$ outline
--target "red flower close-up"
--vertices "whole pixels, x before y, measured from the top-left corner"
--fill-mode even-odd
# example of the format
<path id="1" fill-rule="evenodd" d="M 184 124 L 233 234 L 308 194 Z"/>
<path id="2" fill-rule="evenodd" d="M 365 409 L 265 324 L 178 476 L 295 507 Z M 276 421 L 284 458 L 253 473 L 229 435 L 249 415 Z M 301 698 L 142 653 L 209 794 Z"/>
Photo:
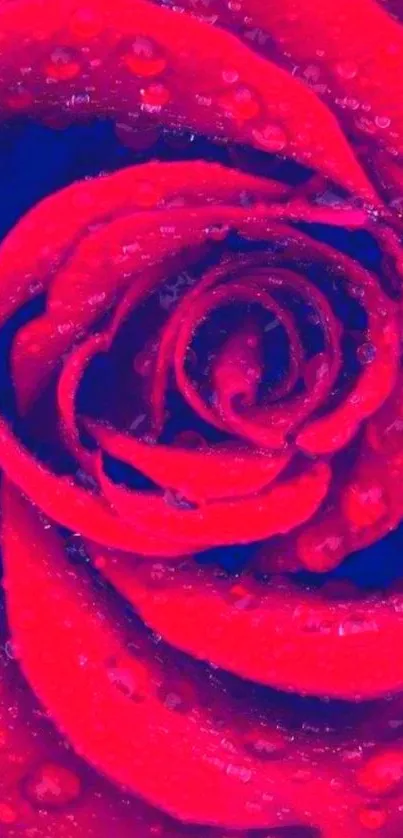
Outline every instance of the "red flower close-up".
<path id="1" fill-rule="evenodd" d="M 83 131 L 85 163 L 17 210 L 0 244 L 0 442 L 2 562 L 0 680 L 0 835 L 9 838 L 262 838 L 401 838 L 403 831 L 403 594 L 402 582 L 403 452 L 402 290 L 403 286 L 403 2 L 399 0 L 193 0 L 0 0 L 0 179 L 7 138 L 38 124 L 59 144 Z M 98 139 L 105 130 L 112 132 L 119 161 L 103 165 Z M 2 205 L 12 204 L 21 156 L 15 155 Z"/>

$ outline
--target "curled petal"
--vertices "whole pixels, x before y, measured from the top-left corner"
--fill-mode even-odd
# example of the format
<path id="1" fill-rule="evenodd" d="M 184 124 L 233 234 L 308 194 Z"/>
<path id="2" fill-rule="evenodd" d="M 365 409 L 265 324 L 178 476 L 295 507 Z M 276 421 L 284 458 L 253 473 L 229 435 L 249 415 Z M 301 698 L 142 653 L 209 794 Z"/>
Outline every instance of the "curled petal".
<path id="1" fill-rule="evenodd" d="M 152 533 L 157 526 L 161 538 L 170 540 L 176 538 L 187 546 L 193 545 L 195 549 L 255 541 L 291 530 L 311 517 L 320 505 L 326 495 L 331 477 L 331 470 L 324 462 L 307 469 L 301 474 L 251 497 L 246 497 L 240 500 L 217 501 L 196 509 L 182 508 L 168 497 L 151 493 L 147 494 L 131 491 L 115 484 L 99 468 L 98 479 L 104 494 L 117 514 L 142 532 Z"/>
<path id="2" fill-rule="evenodd" d="M 152 445 L 137 440 L 133 437 L 121 434 L 100 424 L 89 421 L 87 425 L 104 452 L 131 465 L 164 489 L 168 487 L 182 495 L 189 500 L 201 504 L 206 501 L 246 496 L 254 494 L 265 488 L 276 478 L 289 462 L 291 455 L 287 453 L 276 455 L 263 451 L 248 450 L 232 446 L 227 448 L 203 446 L 200 450 L 188 450 L 174 446 Z"/>

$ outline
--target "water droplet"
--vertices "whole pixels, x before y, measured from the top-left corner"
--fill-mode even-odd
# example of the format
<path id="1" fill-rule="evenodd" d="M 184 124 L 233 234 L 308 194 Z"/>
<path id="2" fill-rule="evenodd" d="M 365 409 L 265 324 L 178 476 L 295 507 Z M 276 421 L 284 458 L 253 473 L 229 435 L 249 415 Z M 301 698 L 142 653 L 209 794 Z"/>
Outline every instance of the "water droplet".
<path id="1" fill-rule="evenodd" d="M 10 639 L 9 638 L 6 642 L 4 647 L 6 654 L 9 659 L 14 660 L 18 659 L 19 655 L 18 646 Z"/>
<path id="2" fill-rule="evenodd" d="M 71 535 L 66 541 L 65 546 L 66 552 L 70 562 L 74 564 L 82 564 L 88 562 L 88 555 L 83 541 L 80 536 Z"/>
<path id="3" fill-rule="evenodd" d="M 78 483 L 85 488 L 89 489 L 93 491 L 97 489 L 97 484 L 95 478 L 90 474 L 80 467 L 76 472 L 75 476 Z"/>
<path id="4" fill-rule="evenodd" d="M 239 74 L 236 70 L 232 70 L 228 69 L 229 70 L 224 70 L 222 73 L 222 77 L 225 83 L 228 84 L 232 84 L 236 83 L 239 79 Z"/>
<path id="5" fill-rule="evenodd" d="M 368 792 L 375 795 L 380 795 L 390 793 L 397 790 L 403 780 L 403 751 L 391 749 L 377 754 L 368 760 L 358 773 L 357 778 L 359 785 Z"/>
<path id="6" fill-rule="evenodd" d="M 72 35 L 76 37 L 79 40 L 85 40 L 94 38 L 100 33 L 103 27 L 102 19 L 93 9 L 81 7 L 76 11 L 72 13 L 69 25 L 69 29 Z"/>
<path id="7" fill-rule="evenodd" d="M 161 108 L 169 103 L 171 99 L 170 91 L 164 85 L 157 83 L 151 84 L 140 90 L 140 94 L 142 102 L 141 109 L 151 112 L 158 112 Z"/>
<path id="8" fill-rule="evenodd" d="M 263 730 L 256 730 L 248 732 L 243 739 L 245 748 L 255 756 L 263 760 L 267 760 L 278 759 L 283 755 L 287 748 L 287 743 L 283 735 L 280 731 L 273 729 L 268 732 Z"/>
<path id="9" fill-rule="evenodd" d="M 347 290 L 350 296 L 356 299 L 360 299 L 364 297 L 365 295 L 365 290 L 362 285 L 357 285 L 352 283 L 348 283 L 347 286 Z"/>
<path id="10" fill-rule="evenodd" d="M 362 761 L 363 755 L 361 748 L 346 749 L 341 752 L 341 756 L 344 761 L 348 763 L 358 763 Z"/>
<path id="11" fill-rule="evenodd" d="M 50 56 L 50 59 L 46 65 L 45 71 L 48 78 L 55 81 L 69 81 L 77 77 L 80 72 L 80 65 L 76 59 L 76 57 L 72 50 L 60 47 L 55 49 L 54 49 Z"/>
<path id="12" fill-rule="evenodd" d="M 304 69 L 302 74 L 305 80 L 311 83 L 316 83 L 319 81 L 321 70 L 317 65 L 311 64 Z"/>
<path id="13" fill-rule="evenodd" d="M 182 704 L 182 700 L 180 695 L 176 693 L 170 692 L 165 696 L 164 704 L 168 709 L 172 710 L 176 710 L 180 708 Z"/>
<path id="14" fill-rule="evenodd" d="M 123 61 L 126 67 L 135 75 L 142 77 L 154 77 L 162 73 L 167 64 L 166 60 L 157 44 L 150 39 L 142 36 L 137 36 L 132 42 L 129 50 L 124 54 Z"/>
<path id="15" fill-rule="evenodd" d="M 152 564 L 150 568 L 146 565 L 147 575 L 147 584 L 153 587 L 164 587 L 172 578 L 172 571 L 170 567 L 163 563 L 156 563 L 158 562 Z"/>
<path id="16" fill-rule="evenodd" d="M 281 127 L 273 124 L 274 125 L 267 125 L 261 130 L 253 130 L 252 134 L 259 147 L 270 153 L 279 153 L 287 146 L 287 138 Z"/>
<path id="17" fill-rule="evenodd" d="M 0 806 L 0 824 L 10 825 L 16 822 L 17 818 L 17 813 L 15 809 L 7 803 L 1 801 Z"/>
<path id="18" fill-rule="evenodd" d="M 236 609 L 241 610 L 250 609 L 257 606 L 257 598 L 243 583 L 235 583 L 229 590 L 227 596 L 230 602 Z"/>
<path id="19" fill-rule="evenodd" d="M 356 124 L 357 129 L 369 135 L 373 135 L 376 131 L 376 125 L 372 120 L 367 117 L 363 116 L 359 116 L 355 121 L 355 126 Z"/>
<path id="20" fill-rule="evenodd" d="M 198 507 L 194 503 L 190 501 L 180 492 L 176 490 L 170 489 L 166 489 L 163 496 L 165 501 L 168 505 L 181 510 L 193 510 Z"/>
<path id="21" fill-rule="evenodd" d="M 337 62 L 335 69 L 337 73 L 342 79 L 349 80 L 355 78 L 358 72 L 358 68 L 356 64 L 350 61 Z"/>
<path id="22" fill-rule="evenodd" d="M 222 225 L 216 224 L 218 225 L 211 225 L 206 228 L 205 232 L 208 237 L 214 241 L 220 242 L 224 240 L 228 235 L 229 229 L 228 225 L 220 224 Z"/>
<path id="23" fill-rule="evenodd" d="M 371 526 L 378 522 L 388 511 L 385 499 L 383 487 L 375 484 L 368 487 L 362 487 L 358 485 L 352 484 L 345 492 L 343 500 L 343 510 L 350 523 L 355 527 L 359 529 Z"/>
<path id="24" fill-rule="evenodd" d="M 77 774 L 69 769 L 57 763 L 47 762 L 36 768 L 25 780 L 24 785 L 25 792 L 30 801 L 36 805 L 48 807 L 62 807 L 78 799 L 81 792 L 81 781 Z"/>
<path id="25" fill-rule="evenodd" d="M 297 550 L 298 556 L 302 563 L 307 569 L 315 572 L 329 570 L 338 565 L 343 553 L 343 539 L 340 537 L 329 532 L 313 528 L 312 532 L 308 529 L 299 536 L 297 540 Z"/>
<path id="26" fill-rule="evenodd" d="M 391 119 L 389 117 L 383 116 L 376 116 L 375 119 L 375 123 L 379 128 L 384 129 L 388 128 L 389 127 L 391 123 Z"/>
<path id="27" fill-rule="evenodd" d="M 338 632 L 339 636 L 345 636 L 361 634 L 367 632 L 379 632 L 379 626 L 376 620 L 368 620 L 361 616 L 352 614 L 348 619 L 343 620 L 338 627 Z"/>
<path id="28" fill-rule="evenodd" d="M 136 692 L 136 688 L 137 684 L 130 671 L 117 668 L 111 668 L 108 672 L 109 679 L 120 692 L 129 697 L 133 697 Z"/>
<path id="29" fill-rule="evenodd" d="M 15 112 L 22 112 L 30 109 L 34 100 L 33 94 L 20 85 L 16 85 L 8 90 L 5 94 L 5 103 L 8 108 Z"/>
<path id="30" fill-rule="evenodd" d="M 41 293 L 44 289 L 44 285 L 42 281 L 36 278 L 32 280 L 29 286 L 29 292 L 31 295 L 35 295 Z"/>
<path id="31" fill-rule="evenodd" d="M 252 776 L 252 771 L 245 766 L 241 765 L 236 765 L 231 763 L 226 766 L 226 773 L 227 775 L 236 777 L 244 783 L 248 783 Z"/>
<path id="32" fill-rule="evenodd" d="M 357 110 L 360 106 L 360 102 L 356 99 L 352 97 L 345 97 L 341 99 L 336 99 L 337 104 L 344 108 L 346 108 L 353 111 Z"/>
<path id="33" fill-rule="evenodd" d="M 376 354 L 376 348 L 371 342 L 367 342 L 360 345 L 357 350 L 357 358 L 360 363 L 364 365 L 369 364 L 375 360 Z"/>
<path id="34" fill-rule="evenodd" d="M 174 675 L 170 677 L 167 676 L 159 690 L 159 697 L 163 704 L 168 710 L 179 713 L 189 713 L 193 707 L 197 706 L 198 702 L 198 697 L 195 685 L 184 677 Z"/>
<path id="35" fill-rule="evenodd" d="M 240 87 L 235 90 L 220 98 L 219 103 L 228 115 L 241 122 L 250 120 L 257 116 L 260 110 L 260 106 L 253 92 L 248 87 Z"/>
<path id="36" fill-rule="evenodd" d="M 78 110 L 87 106 L 91 103 L 91 98 L 89 93 L 86 92 L 74 94 L 68 99 L 66 103 L 67 107 L 71 110 Z"/>
<path id="37" fill-rule="evenodd" d="M 307 633 L 327 634 L 331 633 L 333 626 L 332 622 L 324 620 L 319 615 L 312 614 L 301 627 L 301 630 Z"/>
<path id="38" fill-rule="evenodd" d="M 57 331 L 61 334 L 67 334 L 73 330 L 74 326 L 74 325 L 72 321 L 67 321 L 69 322 L 62 323 L 57 326 Z"/>
<path id="39" fill-rule="evenodd" d="M 359 819 L 362 826 L 367 829 L 374 831 L 380 829 L 385 825 L 387 818 L 387 812 L 383 809 L 376 807 L 364 806 L 359 813 Z"/>
<path id="40" fill-rule="evenodd" d="M 129 698 L 136 701 L 141 701 L 146 697 L 149 679 L 146 668 L 137 660 L 133 657 L 127 655 L 127 659 L 119 661 L 114 658 L 109 661 L 107 668 L 107 674 L 110 682 L 120 693 Z"/>

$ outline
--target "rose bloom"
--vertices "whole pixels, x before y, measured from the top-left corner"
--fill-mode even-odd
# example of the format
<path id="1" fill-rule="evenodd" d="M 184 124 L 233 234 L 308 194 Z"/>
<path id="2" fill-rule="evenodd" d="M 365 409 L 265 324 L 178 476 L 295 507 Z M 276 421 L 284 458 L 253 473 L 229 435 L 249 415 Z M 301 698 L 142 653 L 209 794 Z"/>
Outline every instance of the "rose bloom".
<path id="1" fill-rule="evenodd" d="M 178 4 L 141 0 L 5 0 L 0 4 L 0 101 L 3 147 L 25 127 L 29 152 L 34 123 L 42 123 L 56 146 L 82 136 L 86 144 L 80 165 L 43 190 L 52 193 L 23 214 L 0 244 L 1 468 L 2 582 L 0 713 L 0 834 L 6 838 L 360 838 L 403 836 L 403 594 L 399 579 L 403 509 L 403 395 L 401 366 L 403 169 L 403 5 L 399 0 L 178 0 Z M 13 202 L 19 156 L 14 155 L 3 206 Z M 47 150 L 36 165 L 47 170 Z"/>

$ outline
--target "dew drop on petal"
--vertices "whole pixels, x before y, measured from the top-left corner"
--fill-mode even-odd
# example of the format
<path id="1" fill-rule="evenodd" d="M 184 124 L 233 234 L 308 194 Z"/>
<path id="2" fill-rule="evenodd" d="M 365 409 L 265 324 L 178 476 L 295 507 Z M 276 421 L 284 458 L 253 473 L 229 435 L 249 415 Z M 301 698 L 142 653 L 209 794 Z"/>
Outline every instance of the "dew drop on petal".
<path id="1" fill-rule="evenodd" d="M 173 489 L 167 488 L 163 494 L 164 500 L 168 506 L 174 507 L 175 509 L 186 510 L 191 510 L 196 508 L 195 504 L 187 499 L 181 492 Z"/>
<path id="2" fill-rule="evenodd" d="M 164 85 L 157 83 L 153 83 L 142 89 L 140 93 L 142 103 L 142 107 L 146 110 L 154 111 L 156 109 L 158 110 L 169 103 L 171 99 L 170 91 Z"/>
<path id="3" fill-rule="evenodd" d="M 360 345 L 357 350 L 357 358 L 359 362 L 363 365 L 369 364 L 375 360 L 376 354 L 376 347 L 371 342 L 367 342 Z"/>
<path id="4" fill-rule="evenodd" d="M 147 572 L 147 582 L 150 587 L 164 587 L 172 580 L 172 572 L 170 567 L 165 563 L 154 562 L 149 568 L 146 564 Z"/>
<path id="5" fill-rule="evenodd" d="M 206 236 L 214 241 L 220 242 L 224 240 L 227 236 L 230 228 L 226 225 L 210 225 L 205 229 Z"/>
<path id="6" fill-rule="evenodd" d="M 141 701 L 146 697 L 148 682 L 148 674 L 144 666 L 137 660 L 129 656 L 126 660 L 120 660 L 112 659 L 107 665 L 107 675 L 110 682 L 117 690 L 125 696 L 135 701 Z"/>
<path id="7" fill-rule="evenodd" d="M 191 681 L 177 675 L 174 675 L 166 677 L 158 692 L 161 701 L 166 709 L 178 713 L 189 713 L 192 709 L 198 705 L 198 696 L 196 687 Z"/>
<path id="8" fill-rule="evenodd" d="M 338 635 L 341 637 L 361 634 L 371 632 L 377 632 L 379 629 L 378 623 L 374 620 L 367 620 L 360 614 L 353 615 L 341 622 L 338 627 Z"/>
<path id="9" fill-rule="evenodd" d="M 130 672 L 127 670 L 116 668 L 110 668 L 108 672 L 109 680 L 124 694 L 131 697 L 135 694 L 136 688 L 136 683 Z"/>
<path id="10" fill-rule="evenodd" d="M 241 766 L 229 763 L 226 768 L 226 774 L 237 778 L 243 783 L 248 783 L 252 777 L 252 771 L 245 766 Z"/>
<path id="11" fill-rule="evenodd" d="M 403 750 L 397 750 L 389 749 L 370 758 L 361 768 L 357 776 L 358 783 L 364 790 L 372 794 L 377 795 L 388 794 L 396 790 L 401 784 L 403 780 Z"/>
<path id="12" fill-rule="evenodd" d="M 228 84 L 232 84 L 236 83 L 239 79 L 239 74 L 236 70 L 226 69 L 222 71 L 222 77 L 225 83 Z"/>
<path id="13" fill-rule="evenodd" d="M 342 108 L 347 109 L 353 111 L 358 110 L 360 106 L 360 101 L 352 97 L 346 96 L 342 98 L 336 98 L 335 100 L 336 104 Z"/>
<path id="14" fill-rule="evenodd" d="M 343 507 L 344 513 L 352 525 L 358 529 L 368 527 L 378 522 L 387 512 L 387 506 L 385 500 L 383 488 L 378 485 L 362 489 L 357 485 L 352 484 L 345 492 L 343 500 Z"/>
<path id="15" fill-rule="evenodd" d="M 5 95 L 5 103 L 8 108 L 15 112 L 22 112 L 27 110 L 32 106 L 34 99 L 33 94 L 20 85 L 10 88 Z"/>
<path id="16" fill-rule="evenodd" d="M 342 79 L 349 80 L 355 78 L 358 72 L 358 68 L 356 64 L 350 61 L 343 61 L 337 63 L 335 67 L 336 72 Z"/>
<path id="17" fill-rule="evenodd" d="M 318 66 L 313 64 L 309 64 L 303 71 L 302 75 L 303 75 L 307 82 L 314 83 L 318 82 L 321 74 L 321 70 Z"/>
<path id="18" fill-rule="evenodd" d="M 250 731 L 243 737 L 243 741 L 244 747 L 256 757 L 262 760 L 269 760 L 278 759 L 282 757 L 287 749 L 287 743 L 284 736 L 280 731 L 272 730 L 268 732 L 259 729 Z"/>
<path id="19" fill-rule="evenodd" d="M 386 129 L 390 126 L 391 122 L 391 118 L 384 116 L 376 116 L 375 118 L 375 122 L 376 126 L 382 129 Z"/>
<path id="20" fill-rule="evenodd" d="M 274 124 L 272 125 L 266 125 L 262 130 L 253 130 L 252 134 L 255 141 L 259 147 L 270 153 L 280 153 L 286 146 L 287 142 L 287 138 L 281 127 Z"/>
<path id="21" fill-rule="evenodd" d="M 74 54 L 70 49 L 59 47 L 53 50 L 47 63 L 45 68 L 46 76 L 50 79 L 56 81 L 69 81 L 77 77 L 80 73 L 80 66 Z"/>
<path id="22" fill-rule="evenodd" d="M 0 824 L 6 825 L 10 825 L 15 823 L 17 819 L 17 814 L 16 810 L 12 806 L 5 802 L 0 802 Z"/>
<path id="23" fill-rule="evenodd" d="M 297 540 L 297 551 L 299 559 L 305 568 L 314 572 L 322 572 L 337 566 L 343 553 L 344 546 L 342 538 L 329 532 L 311 531 L 309 529 L 300 534 Z"/>
<path id="24" fill-rule="evenodd" d="M 248 610 L 258 606 L 258 600 L 251 590 L 250 590 L 243 584 L 240 582 L 234 584 L 229 590 L 227 596 L 228 599 L 235 609 L 240 610 Z"/>
<path id="25" fill-rule="evenodd" d="M 10 660 L 14 660 L 18 659 L 19 655 L 19 651 L 18 647 L 12 640 L 8 639 L 5 644 L 4 647 L 7 656 Z"/>
<path id="26" fill-rule="evenodd" d="M 357 129 L 369 135 L 373 135 L 376 131 L 376 126 L 373 120 L 365 116 L 359 116 L 355 121 L 355 125 Z"/>
<path id="27" fill-rule="evenodd" d="M 89 93 L 86 92 L 74 94 L 68 99 L 66 104 L 69 110 L 76 111 L 89 106 L 91 102 L 91 98 Z"/>
<path id="28" fill-rule="evenodd" d="M 69 27 L 70 33 L 79 40 L 85 40 L 94 38 L 101 32 L 103 24 L 101 17 L 92 9 L 83 7 L 79 7 L 71 16 Z"/>
<path id="29" fill-rule="evenodd" d="M 384 809 L 376 807 L 366 806 L 359 811 L 359 819 L 362 826 L 370 831 L 380 830 L 385 824 L 387 820 L 387 813 Z"/>
<path id="30" fill-rule="evenodd" d="M 151 39 L 141 36 L 137 36 L 132 42 L 123 59 L 125 66 L 135 75 L 143 78 L 154 77 L 162 73 L 167 64 L 166 59 L 157 45 Z"/>
<path id="31" fill-rule="evenodd" d="M 24 787 L 26 795 L 31 803 L 41 806 L 48 807 L 62 807 L 78 799 L 81 792 L 81 781 L 77 774 L 69 769 L 57 763 L 51 762 L 46 762 L 34 769 L 25 780 Z"/>
<path id="32" fill-rule="evenodd" d="M 260 106 L 253 92 L 248 87 L 238 87 L 237 89 L 225 95 L 220 98 L 220 104 L 226 113 L 234 119 L 241 122 L 250 120 L 257 116 L 260 111 Z"/>

